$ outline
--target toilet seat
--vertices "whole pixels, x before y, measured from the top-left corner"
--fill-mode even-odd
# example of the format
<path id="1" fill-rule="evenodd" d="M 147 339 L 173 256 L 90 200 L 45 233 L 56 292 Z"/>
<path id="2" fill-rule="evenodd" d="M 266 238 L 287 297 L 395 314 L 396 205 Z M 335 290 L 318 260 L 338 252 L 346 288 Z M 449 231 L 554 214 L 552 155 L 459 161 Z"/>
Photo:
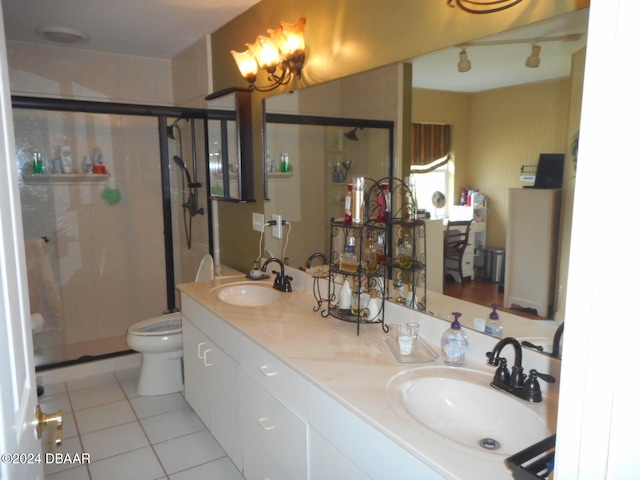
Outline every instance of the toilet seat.
<path id="1" fill-rule="evenodd" d="M 180 313 L 174 313 L 172 314 L 164 315 L 137 322 L 129 327 L 129 333 L 138 336 L 158 336 L 179 334 L 182 330 L 181 318 L 182 318 Z"/>

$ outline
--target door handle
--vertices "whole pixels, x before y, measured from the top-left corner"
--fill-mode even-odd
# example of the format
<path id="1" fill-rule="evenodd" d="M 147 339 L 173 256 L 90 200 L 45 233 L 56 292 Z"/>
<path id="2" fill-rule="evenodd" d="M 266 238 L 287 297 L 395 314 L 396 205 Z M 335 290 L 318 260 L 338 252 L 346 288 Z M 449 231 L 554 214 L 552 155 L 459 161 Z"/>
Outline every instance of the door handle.
<path id="1" fill-rule="evenodd" d="M 62 441 L 63 412 L 61 410 L 53 414 L 47 414 L 41 411 L 41 407 L 37 404 L 35 413 L 36 419 L 36 426 L 37 438 L 40 439 L 42 435 L 42 431 L 44 427 L 48 426 L 50 423 L 55 422 L 56 428 L 56 436 L 55 445 L 61 445 Z"/>

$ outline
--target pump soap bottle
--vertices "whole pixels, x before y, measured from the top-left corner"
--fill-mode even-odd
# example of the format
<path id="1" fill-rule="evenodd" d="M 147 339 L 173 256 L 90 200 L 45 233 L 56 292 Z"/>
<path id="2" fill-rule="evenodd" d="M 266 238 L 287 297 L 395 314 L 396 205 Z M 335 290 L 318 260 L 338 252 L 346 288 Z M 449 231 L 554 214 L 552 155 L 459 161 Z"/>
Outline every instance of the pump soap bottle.
<path id="1" fill-rule="evenodd" d="M 485 333 L 499 338 L 503 338 L 503 326 L 496 309 L 502 305 L 496 304 L 490 304 L 494 311 L 489 315 L 489 320 L 486 325 L 485 329 Z"/>
<path id="2" fill-rule="evenodd" d="M 441 347 L 444 358 L 446 364 L 452 366 L 464 366 L 465 356 L 468 350 L 468 339 L 458 320 L 461 315 L 459 312 L 452 312 L 454 319 L 450 328 L 445 331 L 441 339 Z"/>

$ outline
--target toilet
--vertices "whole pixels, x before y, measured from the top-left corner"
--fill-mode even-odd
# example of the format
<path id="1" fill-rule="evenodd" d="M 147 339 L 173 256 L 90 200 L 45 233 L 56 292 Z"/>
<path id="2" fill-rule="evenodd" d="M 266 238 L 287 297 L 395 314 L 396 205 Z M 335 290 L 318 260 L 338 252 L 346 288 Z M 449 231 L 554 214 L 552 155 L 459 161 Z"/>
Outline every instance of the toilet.
<path id="1" fill-rule="evenodd" d="M 142 363 L 138 382 L 137 393 L 142 396 L 161 395 L 179 392 L 184 389 L 182 360 L 183 354 L 182 331 L 182 320 L 181 313 L 177 312 L 148 319 L 135 323 L 128 328 L 126 339 L 128 346 L 133 350 L 142 353 Z M 213 280 L 213 260 L 210 255 L 206 255 L 201 262 L 196 277 L 196 281 Z"/>
<path id="2" fill-rule="evenodd" d="M 130 348 L 142 354 L 142 363 L 138 382 L 137 393 L 142 396 L 167 394 L 182 391 L 183 387 L 182 358 L 183 354 L 181 313 L 164 315 L 137 322 L 129 327 L 126 340 Z"/>

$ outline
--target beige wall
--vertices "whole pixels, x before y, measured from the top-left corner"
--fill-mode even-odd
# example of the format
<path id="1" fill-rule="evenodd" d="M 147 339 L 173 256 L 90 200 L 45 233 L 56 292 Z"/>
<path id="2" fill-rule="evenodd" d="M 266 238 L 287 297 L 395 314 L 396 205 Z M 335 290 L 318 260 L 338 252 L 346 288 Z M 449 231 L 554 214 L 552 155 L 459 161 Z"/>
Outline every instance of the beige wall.
<path id="1" fill-rule="evenodd" d="M 520 166 L 524 164 L 537 164 L 540 153 L 563 153 L 567 151 L 570 80 L 564 79 L 478 93 L 472 96 L 468 170 L 467 180 L 470 187 L 481 189 L 490 198 L 487 240 L 487 247 L 505 248 L 506 244 L 506 228 L 508 213 L 508 188 L 519 187 L 527 184 L 520 181 Z"/>

